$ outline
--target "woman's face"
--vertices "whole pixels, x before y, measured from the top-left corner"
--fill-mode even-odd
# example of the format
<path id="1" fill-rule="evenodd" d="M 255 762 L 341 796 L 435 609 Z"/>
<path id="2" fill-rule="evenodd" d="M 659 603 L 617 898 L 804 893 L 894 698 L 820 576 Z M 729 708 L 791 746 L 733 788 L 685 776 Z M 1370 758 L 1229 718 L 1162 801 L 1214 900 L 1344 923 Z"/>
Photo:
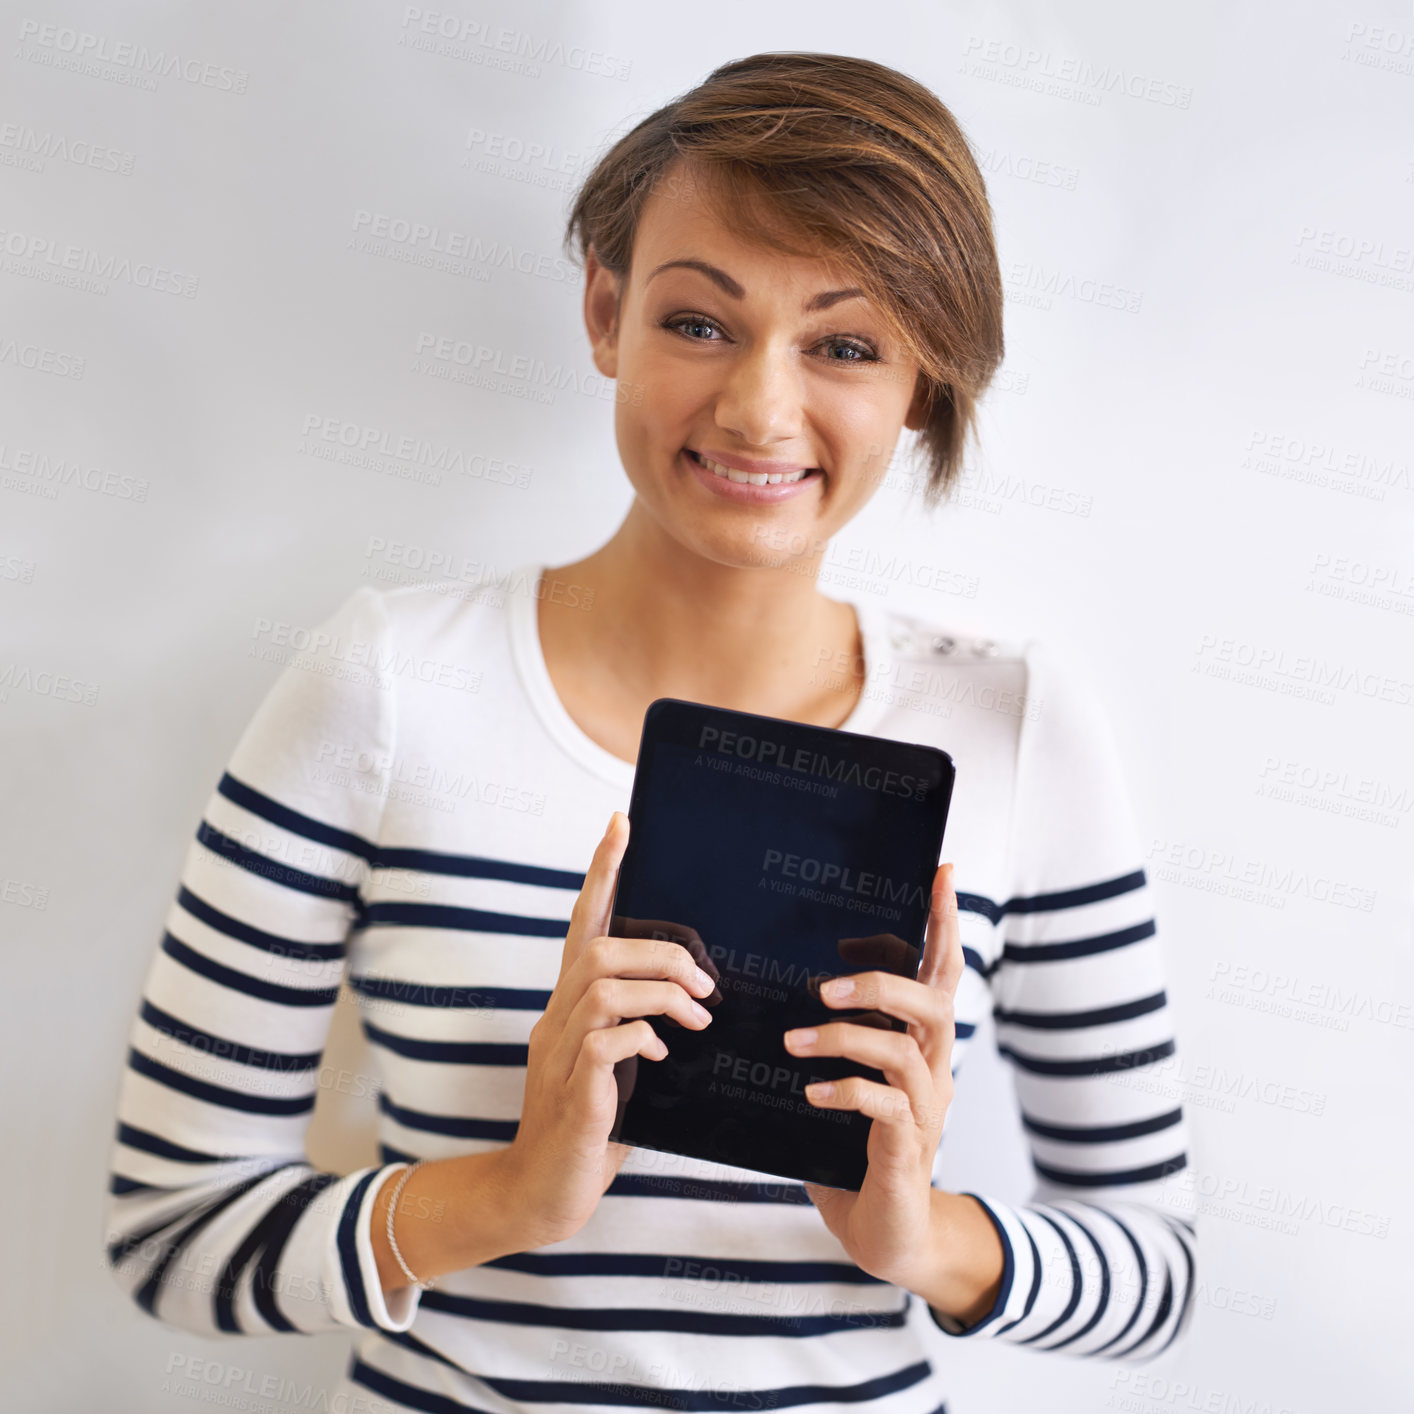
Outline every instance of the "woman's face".
<path id="1" fill-rule="evenodd" d="M 585 312 L 598 371 L 618 381 L 616 436 L 620 457 L 643 507 L 673 540 L 716 563 L 763 567 L 822 555 L 827 542 L 866 504 L 882 480 L 902 426 L 920 427 L 922 381 L 881 315 L 838 267 L 822 259 L 785 255 L 748 242 L 719 220 L 699 186 L 669 177 L 649 196 L 642 212 L 617 330 L 613 328 L 617 282 L 589 252 Z M 740 471 L 780 478 L 760 485 L 722 479 L 703 459 Z"/>

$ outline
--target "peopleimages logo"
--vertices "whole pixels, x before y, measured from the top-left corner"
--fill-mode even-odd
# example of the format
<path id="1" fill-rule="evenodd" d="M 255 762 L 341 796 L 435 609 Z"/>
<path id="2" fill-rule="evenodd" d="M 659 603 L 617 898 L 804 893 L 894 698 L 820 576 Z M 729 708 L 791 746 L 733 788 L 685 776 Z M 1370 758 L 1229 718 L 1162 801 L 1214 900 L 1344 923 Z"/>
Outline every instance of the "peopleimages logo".
<path id="1" fill-rule="evenodd" d="M 824 777 L 835 782 L 919 800 L 926 799 L 930 783 L 924 778 L 829 756 L 804 747 L 791 749 L 780 741 L 704 726 L 700 732 L 698 750 L 711 751 L 764 765 Z"/>
<path id="2" fill-rule="evenodd" d="M 926 901 L 925 892 L 917 882 L 897 881 L 878 873 L 856 870 L 845 864 L 783 852 L 774 848 L 766 848 L 762 866 L 763 874 L 775 873 L 846 893 L 872 898 L 881 898 L 893 903 L 905 901 L 916 905 Z"/>

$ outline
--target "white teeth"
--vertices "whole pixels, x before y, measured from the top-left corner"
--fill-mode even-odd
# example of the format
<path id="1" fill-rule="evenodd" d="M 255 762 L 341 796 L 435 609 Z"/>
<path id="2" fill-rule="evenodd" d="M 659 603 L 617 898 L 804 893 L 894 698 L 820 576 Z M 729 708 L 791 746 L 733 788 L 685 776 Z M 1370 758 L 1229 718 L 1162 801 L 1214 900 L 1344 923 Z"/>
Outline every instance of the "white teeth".
<path id="1" fill-rule="evenodd" d="M 755 485 L 785 483 L 793 483 L 807 474 L 805 469 L 790 473 L 782 474 L 747 473 L 715 463 L 701 454 L 697 454 L 699 462 L 715 474 L 738 483 L 747 483 Z"/>

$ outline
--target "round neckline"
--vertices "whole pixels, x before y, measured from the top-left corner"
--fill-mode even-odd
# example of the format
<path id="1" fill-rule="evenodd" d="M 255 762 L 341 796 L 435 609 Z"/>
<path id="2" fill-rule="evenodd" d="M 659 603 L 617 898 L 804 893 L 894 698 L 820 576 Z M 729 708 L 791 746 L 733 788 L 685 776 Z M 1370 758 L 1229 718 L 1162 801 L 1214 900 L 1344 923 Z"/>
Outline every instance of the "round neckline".
<path id="1" fill-rule="evenodd" d="M 538 625 L 538 590 L 546 565 L 538 562 L 522 566 L 512 577 L 512 585 L 527 587 L 527 593 L 515 588 L 508 597 L 507 623 L 512 656 L 525 690 L 548 733 L 569 756 L 601 779 L 626 791 L 631 790 L 636 766 L 619 758 L 588 735 L 569 714 L 552 682 L 543 652 Z M 865 671 L 864 688 L 848 716 L 835 730 L 867 734 L 884 710 L 885 698 L 870 691 L 870 681 L 887 657 L 884 615 L 879 605 L 845 598 L 854 610 L 861 639 Z"/>

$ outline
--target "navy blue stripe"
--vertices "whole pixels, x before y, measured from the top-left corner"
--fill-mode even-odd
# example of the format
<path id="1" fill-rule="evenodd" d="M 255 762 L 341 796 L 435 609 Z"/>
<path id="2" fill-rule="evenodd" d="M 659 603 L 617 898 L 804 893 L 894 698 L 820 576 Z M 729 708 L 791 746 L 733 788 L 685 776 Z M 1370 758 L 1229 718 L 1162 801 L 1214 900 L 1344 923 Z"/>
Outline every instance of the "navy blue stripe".
<path id="1" fill-rule="evenodd" d="M 266 1236 L 252 1279 L 252 1291 L 257 1309 L 265 1321 L 276 1331 L 293 1332 L 298 1329 L 284 1314 L 276 1300 L 278 1285 L 276 1275 L 286 1245 L 293 1228 L 315 1198 L 339 1179 L 334 1173 L 316 1173 L 282 1195 L 275 1207 L 262 1218 L 260 1226 Z"/>
<path id="2" fill-rule="evenodd" d="M 1049 1030 L 1076 1029 L 1131 1019 L 1161 1009 L 1166 1003 L 1166 992 L 1161 990 L 1151 996 L 1120 1004 L 1081 1011 L 1063 1012 L 1043 1012 L 1008 1010 L 998 1007 L 993 1007 L 993 1017 L 999 1023 Z"/>
<path id="3" fill-rule="evenodd" d="M 229 1334 L 243 1334 L 235 1315 L 234 1306 L 236 1286 L 245 1270 L 263 1246 L 266 1239 L 265 1226 L 271 1215 L 267 1212 L 261 1222 L 247 1232 L 242 1241 L 224 1264 L 215 1284 L 213 1295 L 213 1318 L 218 1329 Z"/>
<path id="4" fill-rule="evenodd" d="M 570 920 L 538 917 L 448 905 L 407 901 L 383 901 L 369 904 L 367 910 L 367 926 L 403 926 L 550 938 L 564 940 Z"/>
<path id="5" fill-rule="evenodd" d="M 981 955 L 974 949 L 964 944 L 963 949 L 964 965 L 979 973 L 984 979 L 988 977 L 990 969 Z"/>
<path id="6" fill-rule="evenodd" d="M 478 1406 L 411 1385 L 390 1375 L 355 1356 L 348 1373 L 351 1381 L 373 1391 L 381 1396 L 424 1414 L 490 1414 Z"/>
<path id="7" fill-rule="evenodd" d="M 139 1014 L 149 1025 L 180 1042 L 215 1058 L 227 1059 L 249 1066 L 284 1073 L 306 1072 L 318 1066 L 323 1052 L 301 1053 L 287 1053 L 261 1050 L 220 1038 L 211 1033 L 188 1026 L 144 999 Z"/>
<path id="8" fill-rule="evenodd" d="M 397 1149 L 385 1142 L 380 1142 L 380 1164 L 384 1166 L 395 1163 L 412 1163 L 424 1156 L 407 1153 Z"/>
<path id="9" fill-rule="evenodd" d="M 218 910 L 184 885 L 178 888 L 177 901 L 185 911 L 225 935 L 269 953 L 301 961 L 326 961 L 344 958 L 346 942 L 314 943 L 300 942 L 256 928 Z"/>
<path id="10" fill-rule="evenodd" d="M 528 1060 L 528 1045 L 521 1043 L 459 1042 L 424 1040 L 397 1035 L 365 1022 L 362 1027 L 369 1041 L 396 1054 L 413 1059 L 440 1063 L 526 1067 Z"/>
<path id="11" fill-rule="evenodd" d="M 622 1252 L 552 1253 L 536 1250 L 512 1254 L 487 1261 L 484 1266 L 546 1278 L 573 1277 L 640 1277 L 661 1280 L 686 1280 L 695 1265 L 710 1265 L 714 1281 L 790 1284 L 827 1283 L 858 1285 L 881 1285 L 886 1284 L 851 1263 L 820 1261 L 791 1261 Z"/>
<path id="12" fill-rule="evenodd" d="M 360 1272 L 356 1244 L 360 1207 L 364 1197 L 379 1171 L 371 1169 L 355 1186 L 343 1209 L 337 1231 L 337 1241 L 343 1278 L 353 1316 L 361 1325 L 377 1329 L 367 1298 Z"/>
<path id="13" fill-rule="evenodd" d="M 1186 1152 L 1164 1161 L 1130 1169 L 1093 1172 L 1073 1171 L 1054 1167 L 1032 1159 L 1037 1173 L 1051 1182 L 1080 1187 L 1094 1187 L 1149 1182 L 1185 1168 L 1187 1161 Z"/>
<path id="14" fill-rule="evenodd" d="M 676 1388 L 651 1390 L 655 1402 L 676 1411 L 739 1411 L 743 1408 L 778 1409 L 812 1403 L 859 1403 L 881 1398 L 919 1383 L 932 1373 L 931 1363 L 923 1360 L 895 1372 L 851 1385 L 805 1384 L 765 1390 L 731 1389 L 727 1390 Z M 530 1402 L 580 1403 L 645 1407 L 651 1388 L 630 1391 L 621 1383 L 513 1379 L 482 1374 L 477 1377 L 506 1399 Z"/>
<path id="15" fill-rule="evenodd" d="M 1178 1318 L 1169 1336 L 1154 1354 L 1159 1354 L 1171 1344 L 1182 1328 L 1187 1311 L 1191 1306 L 1191 1300 L 1193 1292 L 1194 1260 L 1187 1243 L 1176 1231 L 1175 1235 L 1183 1253 L 1186 1271 L 1185 1287 Z"/>
<path id="16" fill-rule="evenodd" d="M 693 1200 L 770 1203 L 811 1205 L 803 1184 L 783 1179 L 776 1183 L 746 1182 L 694 1178 L 665 1175 L 618 1173 L 605 1193 L 605 1197 L 657 1197 Z"/>
<path id="17" fill-rule="evenodd" d="M 390 978 L 349 975 L 349 985 L 356 993 L 381 1000 L 401 1002 L 406 1005 L 458 1009 L 543 1011 L 548 1004 L 551 991 L 498 987 L 433 984 Z"/>
<path id="18" fill-rule="evenodd" d="M 236 778 L 228 770 L 222 775 L 217 787 L 218 792 L 243 808 L 288 831 L 340 850 L 371 860 L 377 847 L 356 833 L 330 825 L 286 806 Z"/>
<path id="19" fill-rule="evenodd" d="M 271 1174 L 291 1165 L 287 1164 L 240 1181 L 207 1209 L 187 1223 L 177 1232 L 161 1258 L 152 1268 L 146 1281 L 136 1292 L 134 1298 L 138 1305 L 150 1315 L 156 1316 L 155 1306 L 166 1272 L 192 1237 L 250 1190 L 267 1179 Z"/>
<path id="20" fill-rule="evenodd" d="M 979 894 L 963 891 L 955 891 L 959 912 L 973 912 L 985 917 L 992 924 L 996 924 L 1006 911 L 1003 906 L 988 898 Z"/>
<path id="21" fill-rule="evenodd" d="M 283 1230 L 282 1195 L 247 1232 L 239 1245 L 224 1264 L 213 1289 L 213 1316 L 218 1329 L 231 1334 L 244 1334 L 235 1316 L 235 1295 L 237 1286 L 246 1268 L 266 1247 L 274 1234 Z M 307 1178 L 288 1191 L 298 1194 L 309 1187 L 311 1180 Z"/>
<path id="22" fill-rule="evenodd" d="M 378 849 L 373 860 L 375 869 L 401 869 L 443 876 L 490 879 L 579 892 L 586 877 L 584 873 L 525 864 L 486 857 L 437 852 L 416 848 L 384 846 Z"/>
<path id="23" fill-rule="evenodd" d="M 1030 1315 L 1035 1305 L 1040 1289 L 1042 1271 L 1040 1255 L 1033 1236 L 1022 1217 L 1021 1225 L 1026 1235 L 1032 1256 L 1033 1264 L 1033 1273 L 1031 1285 L 1023 1310 L 1017 1318 L 998 1328 L 995 1334 L 999 1336 L 1023 1323 Z"/>
<path id="24" fill-rule="evenodd" d="M 159 1186 L 126 1178 L 115 1173 L 110 1173 L 108 1190 L 111 1194 L 122 1196 L 136 1192 L 170 1192 L 175 1190 L 169 1188 L 159 1188 Z"/>
<path id="25" fill-rule="evenodd" d="M 388 1096 L 386 1091 L 380 1091 L 379 1104 L 381 1111 L 405 1127 L 461 1138 L 491 1140 L 509 1142 L 514 1139 L 520 1120 L 497 1120 L 448 1116 L 419 1111 L 395 1104 Z"/>
<path id="26" fill-rule="evenodd" d="M 1141 1247 L 1131 1230 L 1114 1212 L 1088 1204 L 1122 1230 L 1135 1255 L 1140 1277 L 1139 1292 L 1130 1316 L 1122 1329 L 1103 1344 L 1088 1354 L 1094 1356 L 1108 1350 L 1124 1337 L 1134 1325 L 1142 1310 L 1147 1297 L 1148 1271 Z M 1123 1352 L 1115 1352 L 1116 1357 Z"/>
<path id="27" fill-rule="evenodd" d="M 263 981 L 238 970 L 217 962 L 197 951 L 170 933 L 164 933 L 162 950 L 190 970 L 215 982 L 259 999 L 289 1006 L 311 1007 L 333 1005 L 339 988 L 297 988 Z"/>
<path id="28" fill-rule="evenodd" d="M 1138 924 L 1106 934 L 1054 943 L 1023 943 L 1008 940 L 1004 945 L 1001 961 L 1016 963 L 1041 963 L 1094 955 L 1127 946 L 1156 934 L 1156 923 L 1152 918 Z"/>
<path id="29" fill-rule="evenodd" d="M 905 1323 L 908 1308 L 812 1316 L 729 1314 L 678 1309 L 569 1307 L 483 1299 L 430 1290 L 423 1292 L 421 1306 L 468 1319 L 530 1327 L 603 1332 L 677 1332 L 722 1337 L 751 1337 L 812 1338 L 850 1329 L 874 1329 L 897 1328 Z"/>
<path id="30" fill-rule="evenodd" d="M 297 1115 L 312 1111 L 316 1102 L 313 1095 L 288 1098 L 252 1095 L 192 1078 L 143 1054 L 133 1047 L 128 1052 L 128 1064 L 134 1071 L 169 1088 L 203 1101 L 246 1113 L 285 1116 Z"/>
<path id="31" fill-rule="evenodd" d="M 1173 1293 L 1172 1271 L 1165 1267 L 1164 1288 L 1154 1317 L 1148 1329 L 1124 1351 L 1115 1352 L 1117 1356 L 1128 1354 L 1142 1346 L 1161 1327 L 1171 1308 Z"/>
<path id="32" fill-rule="evenodd" d="M 1097 1143 L 1118 1141 L 1142 1136 L 1174 1126 L 1182 1121 L 1183 1113 L 1181 1107 L 1150 1118 L 1110 1126 L 1067 1126 L 1040 1122 L 1021 1110 L 1021 1122 L 1026 1129 L 1048 1139 L 1074 1143 Z"/>
<path id="33" fill-rule="evenodd" d="M 247 847 L 203 820 L 197 829 L 196 837 L 205 847 L 235 866 L 288 888 L 313 896 L 350 903 L 358 896 L 355 885 L 300 870 L 272 859 Z"/>
<path id="34" fill-rule="evenodd" d="M 1101 1284 L 1098 1302 L 1091 1316 L 1076 1332 L 1045 1348 L 1049 1350 L 1061 1349 L 1082 1338 L 1097 1325 L 1107 1311 L 1110 1287 L 1110 1278 L 1108 1264 L 1099 1243 L 1089 1229 L 1071 1213 L 1066 1212 L 1065 1216 L 1084 1234 L 1094 1250 L 1099 1264 Z"/>
<path id="35" fill-rule="evenodd" d="M 1042 1209 L 1032 1207 L 1031 1212 L 1051 1226 L 1060 1238 L 1070 1261 L 1072 1280 L 1072 1291 L 1065 1307 L 1055 1320 L 1037 1333 L 1019 1340 L 1018 1344 L 1031 1344 L 1042 1339 L 1059 1328 L 1068 1320 L 1078 1307 L 1083 1285 L 1083 1279 L 1077 1254 L 1068 1236 L 1056 1221 Z"/>
<path id="36" fill-rule="evenodd" d="M 1065 1077 L 1096 1076 L 1148 1065 L 1174 1054 L 1176 1049 L 1175 1042 L 1171 1039 L 1143 1049 L 1104 1056 L 1073 1059 L 1051 1059 L 1030 1056 L 1002 1043 L 997 1043 L 997 1050 L 1021 1069 L 1034 1074 Z"/>
<path id="37" fill-rule="evenodd" d="M 142 1247 L 151 1239 L 181 1220 L 182 1214 L 166 1217 L 154 1224 L 116 1240 L 108 1245 L 106 1251 L 109 1263 L 115 1266 L 136 1250 Z"/>
<path id="38" fill-rule="evenodd" d="M 1010 899 L 1002 906 L 1002 911 L 1009 914 L 1029 914 L 1054 911 L 1081 906 L 1115 897 L 1142 887 L 1146 884 L 1145 870 L 1141 867 L 1128 874 L 1097 883 L 1067 890 L 1029 896 L 1017 896 Z"/>
<path id="39" fill-rule="evenodd" d="M 147 1131 L 119 1122 L 116 1133 L 117 1140 L 127 1146 L 161 1157 L 184 1163 L 211 1163 L 224 1162 L 226 1157 L 206 1153 L 185 1148 Z"/>

